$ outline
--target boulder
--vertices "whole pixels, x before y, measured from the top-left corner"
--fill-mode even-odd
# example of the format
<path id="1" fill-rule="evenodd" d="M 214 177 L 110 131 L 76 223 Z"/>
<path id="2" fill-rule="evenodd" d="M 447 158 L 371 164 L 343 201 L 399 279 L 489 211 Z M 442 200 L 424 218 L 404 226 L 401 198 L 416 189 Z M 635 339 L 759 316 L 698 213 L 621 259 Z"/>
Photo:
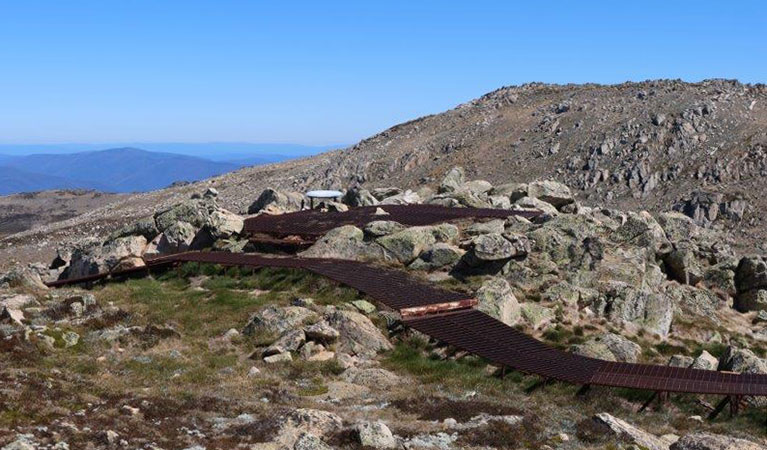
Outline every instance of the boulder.
<path id="1" fill-rule="evenodd" d="M 308 249 L 300 254 L 300 256 L 309 257 L 313 257 L 334 258 L 356 260 L 377 259 L 383 259 L 384 251 L 379 245 L 365 242 L 363 231 L 352 225 L 346 225 L 332 230 L 327 233 Z"/>
<path id="2" fill-rule="evenodd" d="M 454 266 L 464 256 L 465 251 L 453 245 L 445 243 L 436 243 L 435 245 L 420 254 L 418 258 L 409 265 L 409 268 L 416 270 L 431 270 Z"/>
<path id="3" fill-rule="evenodd" d="M 665 296 L 670 299 L 675 308 L 676 314 L 687 319 L 695 320 L 698 318 L 705 317 L 717 321 L 716 311 L 725 304 L 711 290 L 673 283 L 668 283 L 665 288 Z"/>
<path id="4" fill-rule="evenodd" d="M 767 447 L 750 441 L 729 436 L 719 435 L 702 432 L 687 435 L 681 438 L 676 442 L 670 446 L 670 450 L 765 450 Z"/>
<path id="5" fill-rule="evenodd" d="M 339 337 L 341 333 L 332 327 L 325 321 L 321 321 L 303 329 L 307 339 L 327 344 L 335 342 Z"/>
<path id="6" fill-rule="evenodd" d="M 196 200 L 188 200 L 174 205 L 169 208 L 156 212 L 154 216 L 154 220 L 158 231 L 163 232 L 171 226 L 180 222 L 186 222 L 196 229 L 203 227 L 206 223 L 210 214 L 216 207 L 214 201 L 210 199 L 198 199 Z"/>
<path id="7" fill-rule="evenodd" d="M 372 388 L 382 389 L 386 389 L 403 384 L 403 379 L 392 372 L 381 368 L 365 368 L 353 367 L 346 370 L 342 375 L 342 379 L 347 382 L 356 384 Z"/>
<path id="8" fill-rule="evenodd" d="M 157 228 L 155 221 L 153 217 L 146 217 L 126 226 L 111 234 L 107 239 L 107 241 L 116 239 L 121 237 L 132 236 L 143 236 L 148 241 L 150 241 L 156 237 L 160 232 Z"/>
<path id="9" fill-rule="evenodd" d="M 543 325 L 554 319 L 555 315 L 554 311 L 550 308 L 534 303 L 523 303 L 520 307 L 520 313 L 522 318 L 535 329 L 539 329 Z"/>
<path id="10" fill-rule="evenodd" d="M 44 290 L 48 289 L 42 280 L 38 272 L 28 267 L 16 266 L 9 271 L 0 275 L 0 288 L 4 287 L 21 289 Z"/>
<path id="11" fill-rule="evenodd" d="M 282 424 L 278 433 L 277 442 L 279 444 L 278 448 L 294 448 L 300 437 L 306 433 L 310 434 L 317 437 L 321 437 L 327 434 L 341 430 L 343 426 L 343 420 L 336 414 L 326 411 L 305 408 L 301 408 L 293 411 L 283 417 Z"/>
<path id="12" fill-rule="evenodd" d="M 669 242 L 663 229 L 657 221 L 646 211 L 641 211 L 640 213 L 628 212 L 624 222 L 611 236 L 613 241 L 623 244 L 629 244 L 634 246 L 652 249 L 657 255 L 664 255 L 670 252 L 672 249 L 671 243 Z"/>
<path id="13" fill-rule="evenodd" d="M 665 257 L 664 261 L 667 271 L 671 278 L 682 283 L 690 285 L 694 285 L 702 281 L 704 274 L 703 269 L 699 261 L 692 248 L 686 246 L 672 251 Z"/>
<path id="14" fill-rule="evenodd" d="M 606 428 L 608 432 L 618 438 L 626 440 L 644 449 L 651 450 L 668 450 L 668 444 L 656 436 L 638 428 L 626 422 L 607 413 L 600 413 L 591 418 L 595 423 Z"/>
<path id="15" fill-rule="evenodd" d="M 673 243 L 679 243 L 689 241 L 696 238 L 700 234 L 700 229 L 693 219 L 683 214 L 676 212 L 663 212 L 658 217 L 658 222 L 663 229 L 668 239 Z"/>
<path id="16" fill-rule="evenodd" d="M 394 196 L 402 193 L 402 189 L 395 187 L 385 187 L 383 188 L 376 188 L 371 191 L 371 193 L 376 199 L 380 201 L 386 198 Z"/>
<path id="17" fill-rule="evenodd" d="M 477 308 L 478 309 L 508 325 L 515 325 L 518 321 L 520 317 L 520 306 L 508 282 L 504 279 L 499 277 L 495 277 L 483 283 L 476 293 L 476 297 L 479 302 Z"/>
<path id="18" fill-rule="evenodd" d="M 292 448 L 294 450 L 333 450 L 333 448 L 323 442 L 322 440 L 310 433 L 302 432 L 299 436 L 297 440 Z"/>
<path id="19" fill-rule="evenodd" d="M 305 334 L 303 330 L 297 329 L 293 329 L 287 331 L 276 341 L 268 347 L 262 352 L 262 357 L 266 357 L 278 354 L 297 351 L 306 341 L 307 336 Z"/>
<path id="20" fill-rule="evenodd" d="M 366 448 L 384 449 L 395 448 L 397 447 L 397 442 L 389 428 L 383 422 L 364 422 L 357 425 L 355 428 L 360 445 Z"/>
<path id="21" fill-rule="evenodd" d="M 673 355 L 669 360 L 668 365 L 672 367 L 688 368 L 692 365 L 694 360 L 692 357 L 684 355 Z"/>
<path id="22" fill-rule="evenodd" d="M 692 363 L 689 367 L 691 368 L 705 370 L 717 370 L 718 364 L 718 360 L 712 355 L 708 351 L 703 350 L 701 354 L 694 359 Z"/>
<path id="23" fill-rule="evenodd" d="M 271 188 L 266 188 L 259 196 L 248 208 L 247 213 L 254 214 L 264 212 L 273 214 L 297 211 L 303 208 L 305 201 L 304 196 L 295 192 L 281 192 Z"/>
<path id="24" fill-rule="evenodd" d="M 558 210 L 552 205 L 542 200 L 532 197 L 521 197 L 515 201 L 511 207 L 512 210 L 527 211 L 539 211 L 548 216 L 554 216 L 558 215 Z"/>
<path id="25" fill-rule="evenodd" d="M 296 306 L 279 307 L 275 306 L 268 306 L 252 315 L 243 330 L 243 334 L 248 335 L 253 335 L 258 333 L 262 333 L 279 336 L 288 331 L 300 326 L 305 322 L 317 317 L 315 313 L 307 308 Z"/>
<path id="26" fill-rule="evenodd" d="M 437 239 L 434 236 L 433 227 L 411 227 L 389 235 L 378 238 L 376 242 L 395 258 L 403 264 L 408 264 L 412 262 L 422 253 L 436 243 Z"/>
<path id="27" fill-rule="evenodd" d="M 575 201 L 574 197 L 569 188 L 565 185 L 555 181 L 546 180 L 544 181 L 538 181 L 527 184 L 527 195 L 541 200 L 552 205 L 556 208 L 560 208 Z"/>
<path id="28" fill-rule="evenodd" d="M 234 235 L 238 235 L 241 233 L 244 226 L 244 217 L 223 209 L 218 209 L 211 213 L 205 226 L 206 231 L 209 233 L 214 240 L 225 239 L 231 238 Z"/>
<path id="29" fill-rule="evenodd" d="M 440 193 L 449 193 L 457 191 L 464 185 L 465 181 L 465 173 L 463 167 L 455 167 L 448 171 L 440 184 L 438 191 Z"/>
<path id="30" fill-rule="evenodd" d="M 373 221 L 365 225 L 364 230 L 364 234 L 372 238 L 376 238 L 389 235 L 403 230 L 407 227 L 397 222 L 384 220 L 379 220 Z"/>
<path id="31" fill-rule="evenodd" d="M 382 205 L 400 205 L 417 204 L 422 202 L 421 198 L 417 193 L 410 190 L 404 192 L 399 194 L 384 198 L 380 203 Z"/>
<path id="32" fill-rule="evenodd" d="M 718 369 L 721 370 L 743 373 L 767 374 L 767 361 L 754 354 L 751 350 L 745 349 L 741 349 L 730 346 L 728 346 L 722 355 L 719 360 Z"/>
<path id="33" fill-rule="evenodd" d="M 529 242 L 525 236 L 517 234 L 507 233 L 504 234 L 492 233 L 476 236 L 472 241 L 472 253 L 475 258 L 480 261 L 497 261 L 525 255 L 529 252 L 530 246 Z"/>
<path id="34" fill-rule="evenodd" d="M 500 219 L 483 222 L 475 223 L 465 228 L 464 234 L 471 236 L 477 236 L 485 234 L 489 234 L 493 233 L 498 234 L 503 234 L 505 230 L 505 220 Z"/>
<path id="35" fill-rule="evenodd" d="M 602 287 L 602 295 L 596 303 L 595 312 L 606 317 L 617 324 L 632 323 L 660 336 L 665 336 L 669 333 L 674 313 L 674 305 L 670 297 L 645 288 L 637 289 L 624 282 L 607 282 Z"/>
<path id="36" fill-rule="evenodd" d="M 484 194 L 490 191 L 493 187 L 491 183 L 487 181 L 483 180 L 474 180 L 464 183 L 462 188 L 471 192 L 478 195 Z"/>
<path id="37" fill-rule="evenodd" d="M 716 193 L 700 191 L 692 192 L 689 197 L 678 202 L 672 208 L 692 218 L 698 225 L 705 226 L 709 226 L 713 222 L 722 217 L 728 219 L 736 221 L 741 221 L 748 207 L 748 203 L 742 198 L 736 195 L 727 195 L 720 193 Z"/>
<path id="38" fill-rule="evenodd" d="M 197 233 L 197 229 L 191 224 L 187 222 L 177 222 L 166 227 L 162 234 L 159 242 L 157 246 L 157 251 L 161 253 L 174 253 L 188 251 L 191 247 Z"/>
<path id="39" fill-rule="evenodd" d="M 378 204 L 379 200 L 375 198 L 371 192 L 365 189 L 356 187 L 348 190 L 343 197 L 342 202 L 347 205 L 352 207 L 373 206 Z"/>
<path id="40" fill-rule="evenodd" d="M 342 352 L 361 357 L 372 358 L 379 352 L 392 349 L 392 345 L 376 326 L 365 316 L 359 313 L 351 311 L 332 310 L 325 314 L 325 319 L 329 326 L 337 330 L 340 334 L 336 348 L 336 352 Z"/>
<path id="41" fill-rule="evenodd" d="M 510 199 L 511 202 L 514 202 L 524 197 L 528 197 L 528 184 L 524 183 L 508 183 L 494 186 L 489 193 L 490 195 L 495 196 L 504 196 Z"/>
<path id="42" fill-rule="evenodd" d="M 743 312 L 767 310 L 767 290 L 759 289 L 760 290 L 755 290 L 738 293 L 734 300 L 733 306 L 738 311 Z"/>
<path id="43" fill-rule="evenodd" d="M 739 296 L 751 292 L 761 290 L 767 290 L 767 262 L 764 258 L 757 256 L 748 256 L 741 259 L 735 271 L 735 286 Z M 756 296 L 752 294 L 751 299 L 755 300 Z"/>
<path id="44" fill-rule="evenodd" d="M 571 347 L 571 351 L 576 354 L 609 361 L 626 362 L 636 362 L 641 352 L 641 347 L 637 344 L 619 335 L 612 333 L 603 333 L 603 334 L 591 336 L 585 343 Z"/>

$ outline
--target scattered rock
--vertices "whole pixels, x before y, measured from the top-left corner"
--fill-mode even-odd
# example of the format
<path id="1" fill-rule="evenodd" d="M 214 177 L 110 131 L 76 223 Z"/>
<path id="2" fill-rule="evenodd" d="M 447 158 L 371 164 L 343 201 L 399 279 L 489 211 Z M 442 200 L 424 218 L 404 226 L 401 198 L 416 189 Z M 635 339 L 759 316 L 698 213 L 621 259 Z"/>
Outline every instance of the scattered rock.
<path id="1" fill-rule="evenodd" d="M 397 443 L 389 428 L 383 422 L 364 422 L 359 424 L 355 428 L 360 443 L 363 447 L 367 447 L 381 449 L 395 448 Z"/>
<path id="2" fill-rule="evenodd" d="M 613 435 L 622 439 L 626 439 L 642 448 L 650 450 L 668 450 L 668 444 L 659 438 L 628 423 L 607 413 L 600 413 L 591 418 L 598 424 L 606 427 Z"/>
<path id="3" fill-rule="evenodd" d="M 675 443 L 670 446 L 670 450 L 763 450 L 767 447 L 749 441 L 728 436 L 719 435 L 708 433 L 692 433 L 681 438 Z"/>
<path id="4" fill-rule="evenodd" d="M 619 335 L 612 333 L 604 333 L 604 334 L 592 336 L 583 344 L 577 345 L 571 348 L 571 352 L 581 355 L 609 361 L 628 362 L 636 362 L 641 351 L 641 347 L 635 343 Z"/>

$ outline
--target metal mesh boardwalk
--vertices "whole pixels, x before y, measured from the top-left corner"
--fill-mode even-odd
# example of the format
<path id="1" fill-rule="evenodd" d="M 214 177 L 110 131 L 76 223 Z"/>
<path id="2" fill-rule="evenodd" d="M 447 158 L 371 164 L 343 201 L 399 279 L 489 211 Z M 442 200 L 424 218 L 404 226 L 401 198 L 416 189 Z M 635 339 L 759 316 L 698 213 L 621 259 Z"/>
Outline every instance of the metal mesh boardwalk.
<path id="1" fill-rule="evenodd" d="M 642 389 L 652 391 L 727 395 L 732 396 L 767 396 L 767 374 L 738 374 L 654 365 L 611 362 L 580 356 L 553 348 L 477 310 L 466 308 L 467 295 L 438 288 L 417 279 L 398 270 L 370 265 L 354 261 L 316 258 L 278 257 L 247 254 L 189 252 L 147 260 L 147 267 L 113 274 L 100 274 L 78 279 L 57 281 L 48 285 L 53 287 L 97 280 L 101 278 L 137 273 L 142 270 L 188 262 L 212 263 L 228 266 L 296 268 L 308 270 L 347 285 L 367 294 L 389 307 L 404 313 L 408 309 L 447 304 L 452 311 L 407 318 L 403 319 L 409 326 L 446 343 L 478 355 L 496 364 L 551 379 L 579 384 Z"/>
<path id="2" fill-rule="evenodd" d="M 503 219 L 513 216 L 531 218 L 541 214 L 537 211 L 519 211 L 483 208 L 457 208 L 434 205 L 382 205 L 376 206 L 352 208 L 345 212 L 325 212 L 316 209 L 276 215 L 264 214 L 245 220 L 244 231 L 248 233 L 261 233 L 280 236 L 297 235 L 308 237 L 318 237 L 335 228 L 345 225 L 354 225 L 359 227 L 376 220 L 392 220 L 408 226 L 422 226 L 470 218 L 499 218 Z M 378 208 L 388 213 L 383 215 L 376 214 Z"/>

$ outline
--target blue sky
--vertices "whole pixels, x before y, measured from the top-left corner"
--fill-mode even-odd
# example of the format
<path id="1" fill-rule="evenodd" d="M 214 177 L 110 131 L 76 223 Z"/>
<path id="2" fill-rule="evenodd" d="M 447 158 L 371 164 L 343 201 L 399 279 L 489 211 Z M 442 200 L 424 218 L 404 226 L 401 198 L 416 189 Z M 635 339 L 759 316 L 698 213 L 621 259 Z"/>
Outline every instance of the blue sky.
<path id="1" fill-rule="evenodd" d="M 399 1 L 363 2 L 155 1 L 0 0 L 0 144 L 32 143 L 177 141 L 288 142 L 315 145 L 353 142 L 402 121 L 447 109 L 501 86 L 533 81 L 613 83 L 654 78 L 681 78 L 692 82 L 707 78 L 737 78 L 745 82 L 767 82 L 767 7 L 764 2 L 710 2 L 706 1 L 622 2 Z"/>

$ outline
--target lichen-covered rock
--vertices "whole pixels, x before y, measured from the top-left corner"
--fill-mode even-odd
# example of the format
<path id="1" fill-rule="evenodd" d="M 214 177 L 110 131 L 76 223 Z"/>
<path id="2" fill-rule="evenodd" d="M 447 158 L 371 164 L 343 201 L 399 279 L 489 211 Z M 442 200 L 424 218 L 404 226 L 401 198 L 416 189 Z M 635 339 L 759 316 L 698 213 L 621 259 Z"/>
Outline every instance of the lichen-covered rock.
<path id="1" fill-rule="evenodd" d="M 191 224 L 187 222 L 178 222 L 166 227 L 161 236 L 157 249 L 161 253 L 174 253 L 186 251 L 190 249 L 197 233 L 197 229 Z"/>
<path id="2" fill-rule="evenodd" d="M 548 216 L 557 216 L 559 213 L 555 207 L 549 203 L 534 197 L 523 197 L 516 200 L 511 207 L 512 210 L 529 211 L 539 211 Z"/>
<path id="3" fill-rule="evenodd" d="M 365 225 L 364 230 L 364 234 L 372 238 L 376 238 L 389 235 L 403 230 L 407 227 L 397 222 L 384 220 L 376 220 Z"/>
<path id="4" fill-rule="evenodd" d="M 483 222 L 474 223 L 465 228 L 464 233 L 468 236 L 477 236 L 485 234 L 489 234 L 493 233 L 498 234 L 503 234 L 505 230 L 505 221 L 500 219 Z"/>
<path id="5" fill-rule="evenodd" d="M 476 294 L 478 302 L 478 309 L 508 325 L 513 325 L 517 323 L 520 317 L 520 306 L 518 301 L 514 295 L 508 282 L 504 279 L 499 277 L 495 277 L 483 283 Z"/>
<path id="6" fill-rule="evenodd" d="M 670 450 L 765 450 L 767 447 L 747 440 L 721 435 L 702 432 L 691 434 L 684 436 L 670 446 Z"/>
<path id="7" fill-rule="evenodd" d="M 438 190 L 439 193 L 449 193 L 457 191 L 465 184 L 465 173 L 463 168 L 459 167 L 455 167 L 450 170 L 446 174 L 441 183 Z"/>
<path id="8" fill-rule="evenodd" d="M 244 226 L 244 217 L 223 209 L 217 209 L 211 213 L 204 227 L 214 240 L 223 239 L 227 239 L 233 236 L 241 233 Z"/>
<path id="9" fill-rule="evenodd" d="M 680 285 L 676 283 L 668 283 L 665 288 L 665 294 L 672 302 L 676 310 L 676 314 L 687 319 L 694 319 L 696 317 L 705 317 L 717 321 L 716 312 L 724 303 L 714 293 L 707 289 L 697 288 L 692 286 Z"/>
<path id="10" fill-rule="evenodd" d="M 204 226 L 208 219 L 211 212 L 216 208 L 213 200 L 207 199 L 198 199 L 196 200 L 189 200 L 176 204 L 169 208 L 156 212 L 154 216 L 154 220 L 158 231 L 163 232 L 169 227 L 179 222 L 185 222 L 189 224 L 194 228 L 198 229 Z"/>
<path id="11" fill-rule="evenodd" d="M 453 245 L 445 243 L 438 243 L 420 254 L 418 258 L 414 262 L 409 265 L 409 268 L 417 270 L 432 270 L 441 268 L 454 266 L 464 256 L 465 251 Z"/>
<path id="12" fill-rule="evenodd" d="M 154 218 L 148 217 L 149 218 L 144 218 L 126 226 L 111 234 L 107 239 L 107 241 L 113 240 L 121 237 L 132 236 L 143 236 L 148 241 L 150 241 L 156 237 L 160 232 L 157 228 Z"/>
<path id="13" fill-rule="evenodd" d="M 433 232 L 433 227 L 411 227 L 403 230 L 377 239 L 376 242 L 397 260 L 404 264 L 408 264 L 415 260 L 418 256 L 437 242 Z"/>
<path id="14" fill-rule="evenodd" d="M 257 333 L 264 333 L 278 336 L 288 331 L 299 327 L 304 323 L 309 320 L 316 317 L 315 313 L 309 309 L 297 306 L 280 307 L 274 306 L 269 306 L 252 315 L 243 330 L 243 334 L 248 335 L 253 335 Z"/>
<path id="15" fill-rule="evenodd" d="M 739 311 L 743 312 L 767 310 L 767 290 L 761 289 L 748 291 L 739 294 L 735 297 L 733 307 Z"/>
<path id="16" fill-rule="evenodd" d="M 337 330 L 332 327 L 325 321 L 321 321 L 303 329 L 307 339 L 324 343 L 333 343 L 339 338 L 340 334 Z"/>
<path id="17" fill-rule="evenodd" d="M 596 423 L 605 427 L 609 430 L 609 433 L 619 438 L 627 440 L 643 449 L 652 450 L 668 450 L 668 444 L 656 436 L 638 428 L 626 422 L 607 413 L 601 413 L 594 416 L 592 419 Z"/>
<path id="18" fill-rule="evenodd" d="M 384 251 L 382 247 L 374 243 L 365 243 L 363 231 L 352 225 L 347 225 L 332 230 L 327 233 L 308 249 L 300 254 L 301 256 L 308 257 L 313 257 L 334 258 L 356 260 L 379 259 L 384 259 Z"/>
<path id="19" fill-rule="evenodd" d="M 707 370 L 717 370 L 718 364 L 718 360 L 712 355 L 708 351 L 703 350 L 701 354 L 697 356 L 689 367 L 696 369 Z"/>
<path id="20" fill-rule="evenodd" d="M 692 357 L 684 355 L 673 355 L 669 360 L 668 365 L 672 367 L 688 368 L 693 364 L 694 360 Z"/>
<path id="21" fill-rule="evenodd" d="M 397 442 L 389 428 L 383 422 L 362 422 L 355 427 L 358 437 L 359 442 L 364 448 L 387 449 L 397 447 Z"/>
<path id="22" fill-rule="evenodd" d="M 541 200 L 558 208 L 574 202 L 574 198 L 569 188 L 565 185 L 555 181 L 546 180 L 529 183 L 527 186 L 527 195 Z"/>
<path id="23" fill-rule="evenodd" d="M 405 192 L 395 195 L 387 197 L 380 201 L 380 205 L 401 205 L 416 204 L 421 203 L 422 199 L 417 193 L 410 190 L 406 190 Z"/>
<path id="24" fill-rule="evenodd" d="M 522 318 L 535 329 L 539 329 L 540 327 L 554 319 L 555 314 L 552 309 L 536 303 L 523 303 L 520 307 L 520 313 Z"/>
<path id="25" fill-rule="evenodd" d="M 306 341 L 306 336 L 303 330 L 297 329 L 293 329 L 285 332 L 278 340 L 273 343 L 262 352 L 262 357 L 266 357 L 278 354 L 297 351 Z"/>
<path id="26" fill-rule="evenodd" d="M 497 261 L 525 255 L 529 252 L 530 246 L 528 239 L 522 235 L 514 233 L 506 233 L 502 234 L 494 233 L 490 233 L 477 236 L 472 240 L 472 254 L 478 261 Z"/>
<path id="27" fill-rule="evenodd" d="M 639 213 L 627 212 L 625 221 L 611 236 L 614 241 L 624 244 L 630 244 L 639 247 L 652 249 L 657 254 L 666 254 L 671 251 L 672 247 L 666 236 L 665 232 L 658 222 L 646 210 Z"/>
<path id="28" fill-rule="evenodd" d="M 0 287 L 40 290 L 46 290 L 48 289 L 41 278 L 38 272 L 28 267 L 16 266 L 8 272 L 0 274 Z"/>
<path id="29" fill-rule="evenodd" d="M 637 289 L 625 283 L 619 282 L 612 282 L 604 284 L 603 293 L 596 305 L 596 312 L 617 323 L 627 322 L 637 325 L 653 333 L 663 336 L 667 335 L 673 320 L 674 306 L 670 298 L 664 295 L 645 289 Z"/>
<path id="30" fill-rule="evenodd" d="M 672 278 L 681 283 L 690 285 L 694 285 L 701 281 L 704 276 L 703 269 L 693 249 L 687 246 L 672 251 L 665 257 L 664 261 L 666 265 L 667 271 Z"/>
<path id="31" fill-rule="evenodd" d="M 741 373 L 756 373 L 767 374 L 767 361 L 757 356 L 749 349 L 742 349 L 728 346 L 722 355 L 719 360 L 719 370 L 724 370 Z"/>
<path id="32" fill-rule="evenodd" d="M 359 313 L 351 311 L 332 310 L 325 314 L 325 319 L 329 325 L 340 333 L 336 347 L 336 351 L 367 358 L 372 358 L 379 352 L 392 349 L 393 347 L 389 341 L 373 323 L 365 316 Z"/>
<path id="33" fill-rule="evenodd" d="M 605 333 L 591 337 L 584 343 L 571 347 L 571 352 L 581 355 L 609 361 L 628 362 L 636 362 L 641 351 L 641 347 L 637 344 L 619 335 L 612 333 Z"/>
<path id="34" fill-rule="evenodd" d="M 303 195 L 295 192 L 281 192 L 271 188 L 266 188 L 259 196 L 248 208 L 247 213 L 254 214 L 264 212 L 273 214 L 278 213 L 283 213 L 301 210 L 304 205 L 305 200 Z"/>
<path id="35" fill-rule="evenodd" d="M 401 385 L 403 381 L 402 378 L 390 371 L 380 368 L 364 368 L 354 367 L 346 370 L 341 376 L 344 381 L 368 387 L 380 389 L 387 389 L 396 386 Z"/>
<path id="36" fill-rule="evenodd" d="M 345 204 L 353 207 L 372 206 L 377 205 L 379 202 L 370 191 L 360 188 L 350 188 L 345 194 L 342 200 Z"/>

